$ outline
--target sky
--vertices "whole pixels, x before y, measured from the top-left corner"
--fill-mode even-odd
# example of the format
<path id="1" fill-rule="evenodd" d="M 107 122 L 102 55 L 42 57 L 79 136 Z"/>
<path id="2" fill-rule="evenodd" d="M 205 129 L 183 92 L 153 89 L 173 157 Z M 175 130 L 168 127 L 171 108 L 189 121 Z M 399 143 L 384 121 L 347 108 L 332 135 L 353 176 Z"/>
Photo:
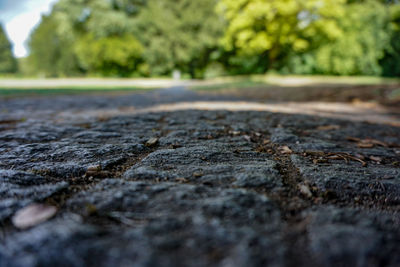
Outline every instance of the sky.
<path id="1" fill-rule="evenodd" d="M 59 0 L 0 0 L 0 23 L 4 26 L 9 39 L 13 46 L 13 52 L 16 57 L 24 57 L 28 55 L 26 43 L 32 30 L 39 24 L 42 14 L 48 14 L 51 10 L 52 5 Z"/>

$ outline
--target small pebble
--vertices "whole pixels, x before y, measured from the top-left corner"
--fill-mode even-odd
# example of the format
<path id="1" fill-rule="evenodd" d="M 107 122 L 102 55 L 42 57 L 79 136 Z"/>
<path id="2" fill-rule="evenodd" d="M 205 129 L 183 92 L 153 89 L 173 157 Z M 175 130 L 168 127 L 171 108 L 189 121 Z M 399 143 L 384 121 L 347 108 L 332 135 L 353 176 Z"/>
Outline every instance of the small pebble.
<path id="1" fill-rule="evenodd" d="M 251 137 L 249 135 L 245 135 L 243 136 L 246 141 L 251 142 Z"/>
<path id="2" fill-rule="evenodd" d="M 14 226 L 20 229 L 26 229 L 34 226 L 46 221 L 51 218 L 58 212 L 56 207 L 44 204 L 40 204 L 34 203 L 23 208 L 16 212 L 12 218 L 12 222 Z"/>
<path id="3" fill-rule="evenodd" d="M 201 172 L 194 172 L 193 175 L 195 177 L 199 177 L 203 176 L 203 173 Z"/>
<path id="4" fill-rule="evenodd" d="M 87 172 L 96 172 L 101 170 L 101 166 L 99 165 L 91 165 L 93 166 L 89 166 L 87 169 Z"/>
<path id="5" fill-rule="evenodd" d="M 151 138 L 144 144 L 148 147 L 152 147 L 155 146 L 158 142 L 159 139 L 154 137 L 152 138 Z"/>
<path id="6" fill-rule="evenodd" d="M 294 152 L 287 146 L 282 146 L 278 148 L 279 152 L 282 154 L 291 154 Z"/>
<path id="7" fill-rule="evenodd" d="M 311 198 L 312 197 L 312 193 L 309 187 L 308 186 L 304 184 L 299 184 L 301 185 L 298 185 L 300 192 L 300 193 L 309 198 Z"/>

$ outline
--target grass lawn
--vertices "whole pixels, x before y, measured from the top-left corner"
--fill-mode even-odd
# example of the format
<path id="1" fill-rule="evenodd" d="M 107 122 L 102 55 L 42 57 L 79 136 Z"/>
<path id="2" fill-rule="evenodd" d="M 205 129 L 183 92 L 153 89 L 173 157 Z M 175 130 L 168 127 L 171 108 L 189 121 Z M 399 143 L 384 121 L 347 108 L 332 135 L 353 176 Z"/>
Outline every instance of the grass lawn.
<path id="1" fill-rule="evenodd" d="M 81 78 L 77 79 L 73 78 L 69 79 L 16 79 L 4 78 L 0 80 L 0 97 L 5 98 L 9 97 L 30 96 L 64 95 L 89 94 L 105 94 L 110 93 L 115 94 L 135 92 L 139 92 L 171 86 L 172 81 L 167 79 L 103 79 Z"/>
<path id="2" fill-rule="evenodd" d="M 112 87 L 107 87 L 103 88 L 99 87 L 94 88 L 92 87 L 74 87 L 70 88 L 66 88 L 0 88 L 0 98 L 16 97 L 25 96 L 39 96 L 62 95 L 67 95 L 90 94 L 103 94 L 110 93 L 115 94 L 135 92 L 142 92 L 147 91 L 153 88 L 128 87 L 130 88 Z"/>

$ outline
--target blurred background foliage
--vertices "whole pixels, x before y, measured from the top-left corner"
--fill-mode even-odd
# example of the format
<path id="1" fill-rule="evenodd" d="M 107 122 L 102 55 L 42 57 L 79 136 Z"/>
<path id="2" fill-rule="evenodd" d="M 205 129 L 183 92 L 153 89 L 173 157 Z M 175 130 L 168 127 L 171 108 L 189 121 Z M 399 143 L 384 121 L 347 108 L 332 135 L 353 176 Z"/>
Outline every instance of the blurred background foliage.
<path id="1" fill-rule="evenodd" d="M 4 28 L 0 25 L 0 73 L 12 73 L 17 71 L 17 62 L 15 58 L 13 57 L 11 44 L 7 38 Z"/>
<path id="2" fill-rule="evenodd" d="M 394 0 L 205 0 L 59 0 L 49 15 L 43 17 L 42 21 L 32 34 L 29 42 L 30 56 L 19 61 L 19 71 L 26 75 L 38 75 L 42 77 L 91 76 L 132 77 L 169 76 L 175 70 L 179 70 L 185 75 L 192 78 L 207 78 L 228 75 L 265 73 L 272 71 L 284 74 L 353 75 L 390 76 L 400 76 L 400 1 Z M 12 57 L 10 44 L 3 31 L 0 27 L 0 72 L 17 72 L 16 60 Z"/>

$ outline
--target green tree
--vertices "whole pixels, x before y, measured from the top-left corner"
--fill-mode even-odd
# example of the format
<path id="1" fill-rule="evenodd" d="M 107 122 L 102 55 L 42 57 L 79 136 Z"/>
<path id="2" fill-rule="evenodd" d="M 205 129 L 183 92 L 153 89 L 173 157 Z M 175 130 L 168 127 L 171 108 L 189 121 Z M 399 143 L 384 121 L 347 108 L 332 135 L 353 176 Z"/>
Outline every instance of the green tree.
<path id="1" fill-rule="evenodd" d="M 43 16 L 41 24 L 36 28 L 30 38 L 29 44 L 30 52 L 28 60 L 31 69 L 35 69 L 37 73 L 46 76 L 54 77 L 57 76 L 70 76 L 79 73 L 78 65 L 77 59 L 73 51 L 74 39 L 67 35 L 65 35 L 60 24 L 53 13 L 48 16 Z"/>
<path id="2" fill-rule="evenodd" d="M 141 48 L 137 41 L 132 34 L 133 23 L 132 18 L 137 13 L 132 9 L 144 5 L 141 0 L 60 0 L 54 7 L 50 15 L 43 18 L 41 23 L 31 36 L 30 47 L 30 65 L 40 73 L 49 76 L 65 76 L 89 74 L 94 74 L 120 76 L 129 76 L 140 61 Z"/>
<path id="3" fill-rule="evenodd" d="M 380 63 L 381 63 L 383 70 L 383 76 L 395 76 L 400 77 L 400 4 L 394 4 L 390 6 L 391 23 L 390 26 L 390 42 L 391 46 L 386 49 L 384 57 Z"/>
<path id="4" fill-rule="evenodd" d="M 2 25 L 0 25 L 0 73 L 13 73 L 17 71 L 17 62 L 12 53 L 12 47 L 10 42 L 7 37 Z"/>
<path id="5" fill-rule="evenodd" d="M 104 76 L 129 76 L 136 71 L 138 65 L 141 61 L 142 47 L 140 43 L 131 35 L 126 34 L 126 35 L 118 37 L 105 37 L 97 39 L 91 34 L 88 35 L 80 39 L 76 45 L 76 52 L 81 66 L 89 73 L 100 74 Z"/>
<path id="6" fill-rule="evenodd" d="M 75 32 L 78 37 L 75 46 L 75 52 L 79 60 L 79 64 L 84 72 L 106 76 L 129 76 L 133 74 L 142 61 L 141 57 L 143 49 L 141 45 L 133 35 L 132 31 L 133 25 L 132 17 L 136 16 L 140 8 L 145 2 L 137 0 L 115 0 L 111 1 L 97 0 L 90 1 L 81 8 L 81 15 L 70 19 L 76 26 Z"/>
<path id="7" fill-rule="evenodd" d="M 191 75 L 191 77 L 202 77 L 205 66 L 209 63 L 211 53 L 218 47 L 218 39 L 222 34 L 224 24 L 220 17 L 216 14 L 215 10 L 216 0 L 203 0 L 199 1 L 187 0 L 149 0 L 136 19 L 135 32 L 145 49 L 143 56 L 153 75 L 161 75 L 170 73 L 173 69 L 178 69 Z"/>
<path id="8" fill-rule="evenodd" d="M 263 66 L 264 70 L 272 68 L 279 68 L 279 64 L 285 61 L 285 57 L 291 52 L 296 53 L 300 53 L 309 49 L 314 45 L 311 41 L 317 38 L 330 41 L 341 37 L 341 30 L 338 24 L 338 20 L 344 13 L 344 6 L 345 0 L 273 0 L 269 1 L 259 0 L 221 0 L 218 9 L 228 22 L 229 25 L 222 40 L 224 48 L 235 55 L 235 60 L 242 64 L 249 63 L 255 66 Z M 318 44 L 322 41 L 318 39 Z"/>
<path id="9" fill-rule="evenodd" d="M 379 61 L 384 57 L 384 52 L 390 45 L 390 34 L 388 8 L 376 1 L 365 1 L 362 3 L 357 3 L 346 6 L 346 15 L 338 22 L 344 33 L 333 42 L 327 43 L 320 46 L 315 54 L 315 64 L 316 72 L 324 74 L 353 75 L 382 75 L 382 68 Z"/>

